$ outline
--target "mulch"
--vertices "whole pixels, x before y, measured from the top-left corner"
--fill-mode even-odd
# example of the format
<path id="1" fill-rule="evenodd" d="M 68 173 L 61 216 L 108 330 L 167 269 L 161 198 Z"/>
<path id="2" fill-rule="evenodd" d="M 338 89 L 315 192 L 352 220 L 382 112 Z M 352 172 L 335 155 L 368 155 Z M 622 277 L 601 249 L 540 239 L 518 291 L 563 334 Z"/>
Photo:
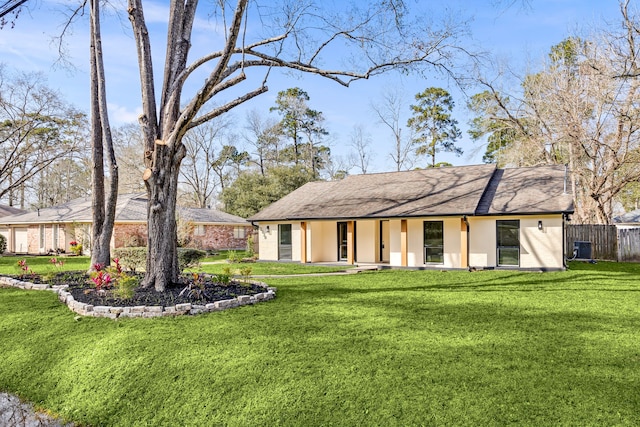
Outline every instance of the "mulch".
<path id="1" fill-rule="evenodd" d="M 265 291 L 264 287 L 253 284 L 234 281 L 227 283 L 220 283 L 215 275 L 199 274 L 197 283 L 192 276 L 181 276 L 179 282 L 168 286 L 164 292 L 158 292 L 151 288 L 136 287 L 132 298 L 127 299 L 117 298 L 110 289 L 96 291 L 87 272 L 60 272 L 51 277 L 44 278 L 36 274 L 13 276 L 19 279 L 36 283 L 47 283 L 51 285 L 68 285 L 67 291 L 71 293 L 76 301 L 97 306 L 115 306 L 122 307 L 145 306 L 173 306 L 177 304 L 189 303 L 203 305 L 222 300 L 233 299 L 240 295 L 253 295 Z M 128 273 L 137 276 L 142 281 L 142 274 Z"/>

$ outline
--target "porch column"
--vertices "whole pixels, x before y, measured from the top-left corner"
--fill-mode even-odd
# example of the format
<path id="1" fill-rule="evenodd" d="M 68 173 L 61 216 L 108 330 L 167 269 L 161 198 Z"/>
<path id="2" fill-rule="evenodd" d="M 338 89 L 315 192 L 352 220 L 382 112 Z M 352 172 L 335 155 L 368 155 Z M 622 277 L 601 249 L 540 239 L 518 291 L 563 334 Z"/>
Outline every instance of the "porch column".
<path id="1" fill-rule="evenodd" d="M 306 263 L 307 261 L 307 223 L 303 221 L 300 223 L 301 235 L 300 241 L 301 243 L 301 263 Z"/>
<path id="2" fill-rule="evenodd" d="M 460 231 L 461 229 L 460 239 L 461 243 L 460 250 L 461 255 L 460 260 L 461 258 L 461 263 L 460 268 L 468 268 L 469 264 L 468 263 L 468 228 L 466 223 L 465 218 L 461 218 L 461 224 Z"/>
<path id="3" fill-rule="evenodd" d="M 354 221 L 347 221 L 347 263 L 352 265 L 355 263 L 354 250 Z"/>
<path id="4" fill-rule="evenodd" d="M 407 220 L 403 219 L 401 222 L 401 266 L 408 266 L 408 258 L 407 254 L 408 250 L 407 225 Z"/>

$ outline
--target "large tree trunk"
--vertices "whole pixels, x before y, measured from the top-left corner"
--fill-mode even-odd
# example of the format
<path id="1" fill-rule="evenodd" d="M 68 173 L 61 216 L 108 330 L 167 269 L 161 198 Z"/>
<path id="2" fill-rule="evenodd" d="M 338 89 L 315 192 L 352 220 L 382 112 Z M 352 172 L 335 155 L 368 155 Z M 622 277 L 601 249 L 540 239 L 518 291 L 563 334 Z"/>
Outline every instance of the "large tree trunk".
<path id="1" fill-rule="evenodd" d="M 176 210 L 179 170 L 181 161 L 184 156 L 184 149 L 177 153 L 167 153 L 163 156 L 162 163 L 167 164 L 166 173 L 155 174 L 147 180 L 148 196 L 148 254 L 146 262 L 146 274 L 142 286 L 149 287 L 153 286 L 155 290 L 160 292 L 164 291 L 167 284 L 176 283 L 179 275 L 179 269 L 177 253 L 177 227 L 175 214 Z M 168 150 L 167 147 L 160 147 L 155 150 L 162 151 Z"/>
<path id="2" fill-rule="evenodd" d="M 95 269 L 97 265 L 106 266 L 110 264 L 110 245 L 114 224 L 117 199 L 118 171 L 107 112 L 106 93 L 100 30 L 99 0 L 90 1 L 91 12 L 90 81 L 92 156 L 93 160 L 92 183 L 92 200 L 93 220 L 90 270 Z M 105 194 L 104 151 L 106 147 L 108 155 L 108 160 L 110 167 L 110 182 L 108 199 L 105 201 Z"/>

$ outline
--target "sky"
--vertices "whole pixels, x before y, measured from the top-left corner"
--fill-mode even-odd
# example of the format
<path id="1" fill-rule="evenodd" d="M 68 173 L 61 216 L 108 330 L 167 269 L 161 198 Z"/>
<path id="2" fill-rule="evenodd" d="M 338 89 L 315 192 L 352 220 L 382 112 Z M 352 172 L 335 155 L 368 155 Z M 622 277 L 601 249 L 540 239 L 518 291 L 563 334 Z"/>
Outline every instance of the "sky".
<path id="1" fill-rule="evenodd" d="M 323 113 L 332 155 L 346 158 L 351 150 L 350 137 L 355 126 L 361 126 L 370 137 L 371 161 L 368 172 L 394 171 L 395 166 L 389 155 L 393 147 L 392 134 L 376 120 L 370 105 L 379 103 L 383 92 L 392 88 L 402 91 L 407 105 L 403 124 L 409 116 L 414 95 L 432 86 L 445 88 L 451 93 L 456 104 L 453 114 L 462 130 L 462 137 L 457 143 L 465 152 L 460 158 L 448 153 L 438 154 L 436 161 L 445 161 L 456 165 L 481 164 L 484 148 L 481 143 L 472 141 L 466 133 L 470 117 L 466 109 L 465 94 L 451 82 L 433 75 L 423 76 L 390 74 L 356 82 L 347 88 L 317 76 L 294 76 L 274 72 L 270 77 L 268 92 L 234 110 L 232 120 L 238 132 L 244 131 L 246 113 L 253 109 L 276 118 L 276 113 L 269 113 L 279 91 L 298 86 L 309 93 L 309 107 Z M 508 0 L 454 0 L 407 0 L 411 6 L 423 2 L 437 8 L 444 7 L 469 20 L 470 35 L 464 42 L 491 55 L 491 63 L 503 62 L 517 70 L 534 69 L 544 58 L 551 47 L 574 33 L 588 32 L 590 28 L 616 24 L 619 16 L 618 0 L 516 0 L 511 6 Z M 65 18 L 61 12 L 75 1 L 29 0 L 27 9 L 23 11 L 13 28 L 6 27 L 0 31 L 0 61 L 11 71 L 41 72 L 47 76 L 49 86 L 60 91 L 65 99 L 84 111 L 89 111 L 88 48 L 88 23 L 86 19 L 76 24 L 66 38 L 67 58 L 73 67 L 62 67 L 59 62 L 55 36 L 59 35 Z M 116 126 L 136 121 L 141 109 L 136 53 L 127 17 L 111 15 L 103 19 L 103 43 L 107 81 L 107 93 L 111 124 Z M 153 53 L 162 59 L 167 15 L 167 1 L 144 1 L 147 23 L 155 41 Z M 216 23 L 202 14 L 195 24 L 192 52 L 196 54 L 220 45 L 220 34 L 215 31 Z M 414 166 L 425 167 L 429 162 L 423 157 Z M 164 60 L 156 60 L 156 66 L 162 66 Z M 472 88 L 465 91 L 469 95 L 475 93 Z"/>

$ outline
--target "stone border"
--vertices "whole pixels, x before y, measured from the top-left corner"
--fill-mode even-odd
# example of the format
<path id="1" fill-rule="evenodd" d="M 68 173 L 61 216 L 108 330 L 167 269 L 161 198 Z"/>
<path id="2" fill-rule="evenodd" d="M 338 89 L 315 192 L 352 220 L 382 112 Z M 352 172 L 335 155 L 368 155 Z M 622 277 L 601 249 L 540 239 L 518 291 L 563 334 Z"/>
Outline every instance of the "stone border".
<path id="1" fill-rule="evenodd" d="M 128 307 L 96 306 L 76 301 L 71 293 L 66 291 L 68 285 L 35 284 L 4 276 L 0 276 L 0 285 L 29 290 L 48 290 L 57 294 L 59 300 L 75 313 L 85 316 L 96 317 L 105 317 L 113 319 L 124 318 L 146 318 L 189 315 L 218 311 L 245 305 L 249 305 L 275 298 L 277 289 L 262 282 L 252 281 L 250 283 L 263 287 L 266 291 L 252 295 L 241 295 L 236 298 L 218 301 L 204 305 L 199 305 L 187 303 L 164 307 L 160 306 L 140 306 Z"/>

